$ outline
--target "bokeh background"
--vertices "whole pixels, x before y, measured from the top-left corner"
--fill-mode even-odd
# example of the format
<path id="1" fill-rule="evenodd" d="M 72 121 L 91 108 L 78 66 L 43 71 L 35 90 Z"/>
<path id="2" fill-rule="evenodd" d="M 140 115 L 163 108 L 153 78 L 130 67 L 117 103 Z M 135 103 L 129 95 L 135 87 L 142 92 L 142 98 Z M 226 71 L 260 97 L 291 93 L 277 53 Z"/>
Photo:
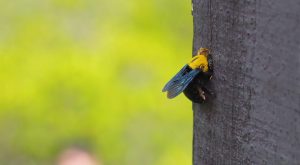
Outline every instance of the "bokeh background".
<path id="1" fill-rule="evenodd" d="M 173 165 L 192 164 L 192 116 L 191 103 L 181 95 L 173 100 L 168 100 L 161 90 L 164 85 L 190 58 L 192 47 L 192 27 L 191 0 L 152 0 L 148 1 L 132 0 L 21 0 L 15 1 L 1 0 L 0 7 L 0 165 L 47 165 L 54 164 L 62 151 L 70 147 L 76 147 L 83 148 L 91 153 L 105 165 Z"/>

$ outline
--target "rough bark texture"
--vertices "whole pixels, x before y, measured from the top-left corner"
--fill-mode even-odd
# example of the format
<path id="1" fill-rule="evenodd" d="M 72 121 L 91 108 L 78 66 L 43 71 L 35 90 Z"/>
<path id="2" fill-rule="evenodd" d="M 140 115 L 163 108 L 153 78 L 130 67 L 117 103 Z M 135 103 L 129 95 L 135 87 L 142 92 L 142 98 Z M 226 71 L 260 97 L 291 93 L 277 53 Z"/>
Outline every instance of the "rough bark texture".
<path id="1" fill-rule="evenodd" d="M 217 97 L 206 104 L 193 104 L 194 117 L 193 165 L 205 165 L 264 164 L 281 165 L 285 164 L 294 165 L 300 164 L 300 0 L 274 0 L 270 1 L 264 0 L 193 0 L 194 32 L 194 43 L 193 47 L 194 55 L 199 47 L 207 47 L 211 49 L 214 58 L 215 72 L 212 81 Z"/>

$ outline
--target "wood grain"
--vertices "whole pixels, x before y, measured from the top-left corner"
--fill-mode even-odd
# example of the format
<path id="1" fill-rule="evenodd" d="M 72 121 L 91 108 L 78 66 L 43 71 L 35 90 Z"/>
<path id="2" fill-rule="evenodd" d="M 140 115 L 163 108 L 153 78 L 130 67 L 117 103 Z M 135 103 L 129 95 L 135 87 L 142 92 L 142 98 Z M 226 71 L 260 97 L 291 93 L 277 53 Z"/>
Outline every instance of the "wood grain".
<path id="1" fill-rule="evenodd" d="M 212 51 L 214 62 L 214 77 L 212 81 L 217 97 L 213 100 L 205 104 L 193 104 L 194 118 L 193 165 L 203 165 L 266 164 L 279 165 L 284 164 L 295 165 L 300 164 L 300 38 L 300 0 L 274 0 L 270 1 L 246 0 L 231 0 L 227 1 L 215 0 L 193 0 L 194 34 L 193 49 L 194 55 L 199 47 L 209 47 Z"/>

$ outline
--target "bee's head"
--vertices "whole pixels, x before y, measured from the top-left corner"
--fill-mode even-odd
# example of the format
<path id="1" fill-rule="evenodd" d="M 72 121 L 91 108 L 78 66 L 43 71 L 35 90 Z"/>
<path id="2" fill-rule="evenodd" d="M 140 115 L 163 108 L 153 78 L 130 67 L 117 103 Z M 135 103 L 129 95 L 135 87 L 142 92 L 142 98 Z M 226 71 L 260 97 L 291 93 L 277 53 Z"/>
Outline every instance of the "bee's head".
<path id="1" fill-rule="evenodd" d="M 208 56 L 209 52 L 209 49 L 205 48 L 200 48 L 197 53 L 199 55 L 203 55 Z"/>

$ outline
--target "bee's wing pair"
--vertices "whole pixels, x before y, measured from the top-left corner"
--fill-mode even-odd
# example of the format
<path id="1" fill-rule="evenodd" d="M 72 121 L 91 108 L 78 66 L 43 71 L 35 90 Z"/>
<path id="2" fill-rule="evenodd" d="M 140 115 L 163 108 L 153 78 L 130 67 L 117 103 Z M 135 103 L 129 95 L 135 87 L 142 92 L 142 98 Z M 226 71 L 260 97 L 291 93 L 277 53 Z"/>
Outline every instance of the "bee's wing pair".
<path id="1" fill-rule="evenodd" d="M 185 65 L 170 81 L 166 84 L 162 91 L 165 92 L 167 91 L 167 97 L 170 98 L 170 99 L 175 97 L 181 93 L 196 76 L 200 71 L 198 69 L 192 70 L 194 69 L 190 69 L 188 65 Z"/>

